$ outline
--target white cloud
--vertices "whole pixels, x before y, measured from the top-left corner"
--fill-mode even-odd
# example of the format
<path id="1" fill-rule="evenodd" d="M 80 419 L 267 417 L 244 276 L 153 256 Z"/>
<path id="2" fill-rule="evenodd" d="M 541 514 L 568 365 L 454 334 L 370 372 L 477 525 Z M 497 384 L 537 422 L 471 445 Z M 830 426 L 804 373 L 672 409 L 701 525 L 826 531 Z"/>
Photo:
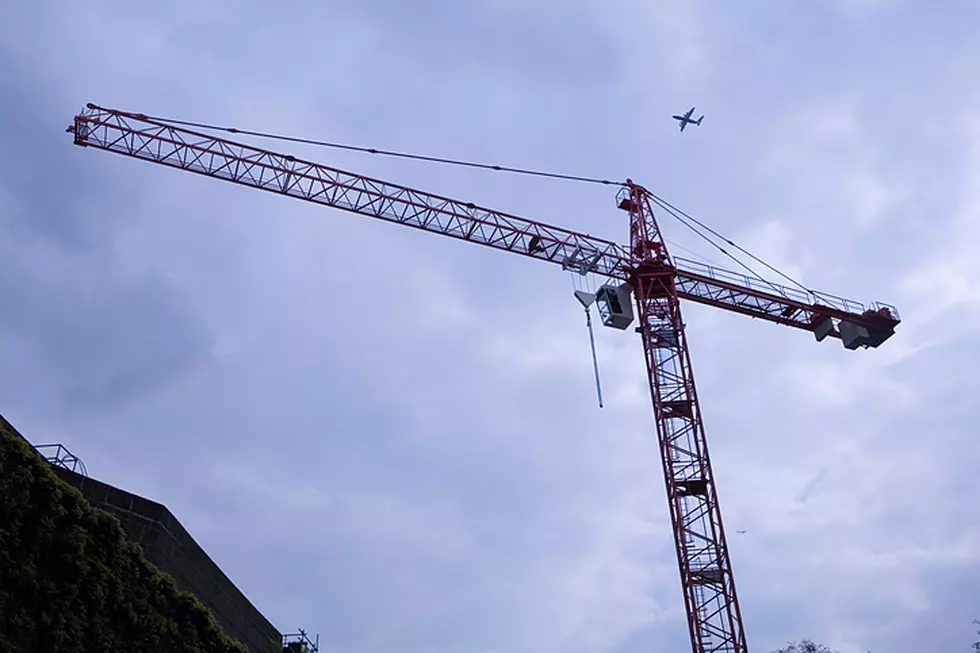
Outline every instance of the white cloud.
<path id="1" fill-rule="evenodd" d="M 800 194 L 799 202 L 807 209 L 803 217 L 809 221 L 818 221 L 827 229 L 834 231 L 842 236 L 877 227 L 887 211 L 903 199 L 904 191 L 884 177 L 882 156 L 878 149 L 866 136 L 867 126 L 859 117 L 853 104 L 843 100 L 814 107 L 807 106 L 781 124 L 776 132 L 778 140 L 768 162 L 769 167 L 787 182 L 792 191 Z"/>
<path id="2" fill-rule="evenodd" d="M 964 112 L 954 121 L 963 150 L 963 168 L 957 180 L 960 186 L 950 191 L 958 196 L 956 213 L 939 226 L 942 235 L 936 248 L 928 253 L 909 270 L 902 282 L 903 289 L 918 309 L 917 321 L 923 330 L 939 328 L 942 332 L 949 333 L 949 314 L 956 309 L 965 309 L 970 315 L 968 329 L 976 329 L 976 312 L 980 305 L 980 260 L 977 256 L 975 244 L 980 240 L 980 194 L 976 182 L 980 172 L 980 110 L 973 109 Z"/>

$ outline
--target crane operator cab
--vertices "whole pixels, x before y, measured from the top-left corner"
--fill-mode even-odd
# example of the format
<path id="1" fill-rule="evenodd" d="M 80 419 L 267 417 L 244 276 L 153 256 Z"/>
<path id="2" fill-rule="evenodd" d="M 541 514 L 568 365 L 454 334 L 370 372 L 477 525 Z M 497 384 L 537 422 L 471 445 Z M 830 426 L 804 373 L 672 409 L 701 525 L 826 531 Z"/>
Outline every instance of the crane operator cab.
<path id="1" fill-rule="evenodd" d="M 596 302 L 603 325 L 621 330 L 625 330 L 633 321 L 633 313 L 630 292 L 630 287 L 628 283 L 623 283 L 619 285 L 606 284 L 600 287 L 596 293 Z"/>

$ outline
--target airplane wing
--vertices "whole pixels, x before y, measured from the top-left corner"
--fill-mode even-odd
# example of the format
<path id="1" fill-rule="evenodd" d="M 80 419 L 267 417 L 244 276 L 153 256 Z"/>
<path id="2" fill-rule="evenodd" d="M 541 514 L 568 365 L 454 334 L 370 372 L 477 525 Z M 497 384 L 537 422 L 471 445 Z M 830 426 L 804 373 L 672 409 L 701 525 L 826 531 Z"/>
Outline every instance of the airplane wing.
<path id="1" fill-rule="evenodd" d="M 681 121 L 680 122 L 680 131 L 683 132 L 687 124 L 688 124 L 687 121 L 683 120 Z"/>
<path id="2" fill-rule="evenodd" d="M 693 107 L 688 111 L 684 114 L 685 121 L 686 120 L 690 119 L 690 118 L 695 110 L 695 107 Z"/>

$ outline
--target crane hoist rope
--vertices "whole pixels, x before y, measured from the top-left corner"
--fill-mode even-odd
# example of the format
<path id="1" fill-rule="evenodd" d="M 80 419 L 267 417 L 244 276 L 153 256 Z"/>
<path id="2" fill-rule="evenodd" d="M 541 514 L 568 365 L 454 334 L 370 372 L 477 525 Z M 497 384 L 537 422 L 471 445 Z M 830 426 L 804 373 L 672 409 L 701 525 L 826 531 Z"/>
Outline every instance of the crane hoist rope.
<path id="1" fill-rule="evenodd" d="M 141 115 L 147 120 L 173 125 L 188 126 L 211 131 L 219 131 L 287 142 L 299 143 L 329 148 L 415 160 L 464 167 L 484 169 L 494 171 L 594 184 L 625 186 L 626 183 L 591 177 L 572 175 L 529 169 L 488 164 L 463 160 L 379 149 L 371 147 L 358 146 L 308 138 L 286 136 L 274 133 L 220 126 L 204 123 Z"/>

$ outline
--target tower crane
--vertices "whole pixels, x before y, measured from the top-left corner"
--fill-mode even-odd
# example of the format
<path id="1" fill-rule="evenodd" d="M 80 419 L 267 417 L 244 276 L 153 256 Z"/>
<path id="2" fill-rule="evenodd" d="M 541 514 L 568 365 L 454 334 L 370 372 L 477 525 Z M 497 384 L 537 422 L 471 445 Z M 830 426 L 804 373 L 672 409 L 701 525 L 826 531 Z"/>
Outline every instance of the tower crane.
<path id="1" fill-rule="evenodd" d="M 746 653 L 747 646 L 680 308 L 681 298 L 813 333 L 817 342 L 836 338 L 848 349 L 876 348 L 891 336 L 901 319 L 894 307 L 879 303 L 866 305 L 832 295 L 759 281 L 724 269 L 670 256 L 652 207 L 660 198 L 630 179 L 620 185 L 615 205 L 630 216 L 628 246 L 457 200 L 371 178 L 189 129 L 208 126 L 110 109 L 89 103 L 68 128 L 76 145 L 95 148 L 439 234 L 544 261 L 607 279 L 594 296 L 603 325 L 625 331 L 635 320 L 643 346 L 680 577 L 693 653 Z"/>

